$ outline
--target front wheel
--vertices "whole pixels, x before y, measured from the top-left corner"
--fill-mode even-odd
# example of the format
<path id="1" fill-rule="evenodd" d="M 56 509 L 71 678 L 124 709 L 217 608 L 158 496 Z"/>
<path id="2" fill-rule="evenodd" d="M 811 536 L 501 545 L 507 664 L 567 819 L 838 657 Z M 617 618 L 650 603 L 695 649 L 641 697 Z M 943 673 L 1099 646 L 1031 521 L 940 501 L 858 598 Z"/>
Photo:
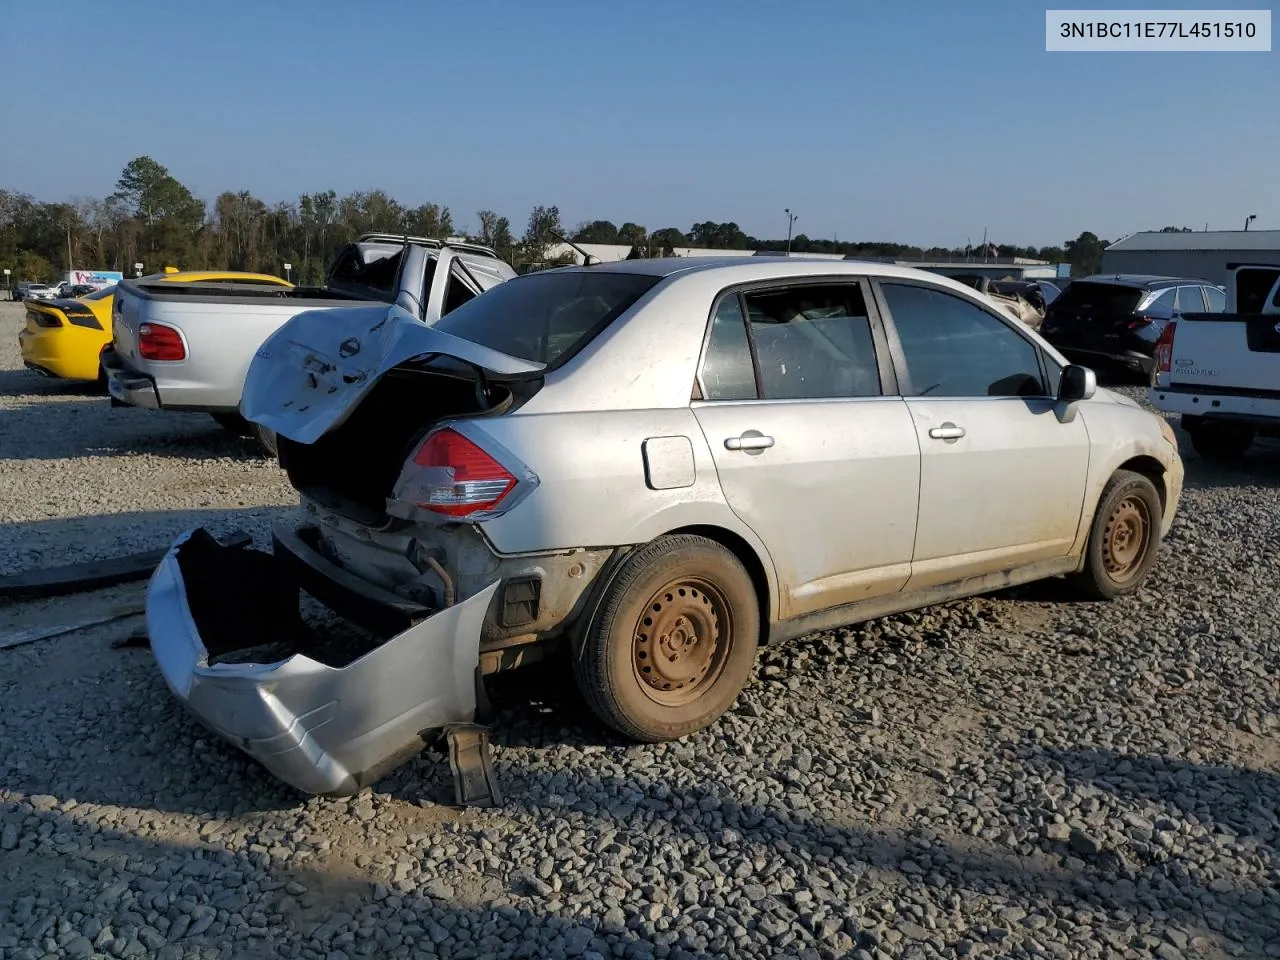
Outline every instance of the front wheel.
<path id="1" fill-rule="evenodd" d="M 576 682 L 590 708 L 607 725 L 636 741 L 655 742 L 677 739 L 711 724 L 733 704 L 747 681 L 754 662 L 760 633 L 760 608 L 750 575 L 735 555 L 717 542 L 691 534 L 660 538 L 637 550 L 623 562 L 573 659 Z"/>
<path id="2" fill-rule="evenodd" d="M 1159 494 L 1151 480 L 1137 473 L 1122 470 L 1116 472 L 1105 486 L 1092 522 L 1083 569 L 1073 577 L 1075 584 L 1086 594 L 1098 599 L 1112 600 L 1136 592 L 1144 583 L 1156 561 L 1161 540 L 1162 508 Z"/>

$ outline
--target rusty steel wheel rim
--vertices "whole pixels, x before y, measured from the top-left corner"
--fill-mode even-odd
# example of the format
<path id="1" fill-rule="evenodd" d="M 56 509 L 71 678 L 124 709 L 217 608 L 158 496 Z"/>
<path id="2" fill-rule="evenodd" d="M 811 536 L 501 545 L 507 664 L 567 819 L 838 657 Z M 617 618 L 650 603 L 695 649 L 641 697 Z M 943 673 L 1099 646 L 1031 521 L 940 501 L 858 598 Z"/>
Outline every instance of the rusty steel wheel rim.
<path id="1" fill-rule="evenodd" d="M 633 667 L 641 688 L 649 698 L 664 706 L 680 706 L 695 700 L 716 681 L 723 669 L 730 643 L 732 626 L 728 604 L 722 592 L 708 581 L 692 578 L 679 578 L 666 584 L 652 595 L 636 623 L 633 640 Z"/>
<path id="2" fill-rule="evenodd" d="M 1151 520 L 1146 503 L 1138 496 L 1129 496 L 1121 500 L 1113 509 L 1108 517 L 1103 538 L 1103 561 L 1108 575 L 1115 583 L 1123 583 L 1133 578 L 1140 568 L 1147 552 L 1150 538 Z"/>

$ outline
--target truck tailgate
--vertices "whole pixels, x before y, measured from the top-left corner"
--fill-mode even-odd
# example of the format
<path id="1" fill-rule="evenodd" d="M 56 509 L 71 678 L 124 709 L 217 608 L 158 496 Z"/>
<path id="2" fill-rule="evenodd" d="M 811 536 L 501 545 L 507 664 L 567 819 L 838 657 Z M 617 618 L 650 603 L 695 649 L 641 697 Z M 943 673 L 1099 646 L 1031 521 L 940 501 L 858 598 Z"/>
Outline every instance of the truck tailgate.
<path id="1" fill-rule="evenodd" d="M 133 295 L 122 285 L 118 285 L 113 299 L 112 312 L 112 344 L 119 358 L 132 367 L 136 367 L 138 359 L 137 330 L 140 320 L 141 299 Z"/>
<path id="2" fill-rule="evenodd" d="M 1280 315 L 1216 314 L 1184 314 L 1178 319 L 1173 341 L 1168 385 L 1175 387 L 1200 387 L 1241 391 L 1274 391 L 1280 388 Z"/>

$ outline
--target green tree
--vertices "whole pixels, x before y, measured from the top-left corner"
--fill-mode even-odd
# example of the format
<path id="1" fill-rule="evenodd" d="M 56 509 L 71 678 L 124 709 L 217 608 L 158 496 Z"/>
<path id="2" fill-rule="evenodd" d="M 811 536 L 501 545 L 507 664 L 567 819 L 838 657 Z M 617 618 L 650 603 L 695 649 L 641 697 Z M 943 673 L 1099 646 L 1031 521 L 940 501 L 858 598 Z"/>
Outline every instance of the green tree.
<path id="1" fill-rule="evenodd" d="M 29 250 L 25 250 L 18 253 L 15 259 L 11 283 L 26 281 L 50 282 L 55 279 L 56 269 L 49 261 L 39 254 Z"/>
<path id="2" fill-rule="evenodd" d="M 126 212 L 138 222 L 140 238 L 139 255 L 150 259 L 158 267 L 157 261 L 173 262 L 184 259 L 190 254 L 195 236 L 204 224 L 206 213 L 204 203 L 197 198 L 163 166 L 150 157 L 142 156 L 130 161 L 122 171 L 112 198 L 118 201 Z"/>
<path id="3" fill-rule="evenodd" d="M 1097 273 L 1101 268 L 1102 256 L 1107 243 L 1091 232 L 1085 230 L 1074 240 L 1066 241 L 1064 246 L 1068 261 L 1071 265 L 1071 276 L 1083 276 Z"/>
<path id="4" fill-rule="evenodd" d="M 620 240 L 618 227 L 609 220 L 596 220 L 579 226 L 571 238 L 576 242 L 583 243 L 615 244 L 626 241 Z"/>
<path id="5" fill-rule="evenodd" d="M 690 246 L 689 239 L 679 228 L 669 227 L 655 231 L 650 237 L 651 245 L 655 256 L 668 255 L 676 248 Z"/>
<path id="6" fill-rule="evenodd" d="M 432 203 L 426 203 L 407 212 L 405 216 L 405 230 L 411 235 L 429 238 L 446 238 L 455 232 L 451 213 L 448 208 Z"/>
<path id="7" fill-rule="evenodd" d="M 618 229 L 616 242 L 622 244 L 629 244 L 633 246 L 645 246 L 648 238 L 646 229 L 641 225 L 631 222 L 626 222 Z"/>
<path id="8" fill-rule="evenodd" d="M 558 206 L 539 206 L 534 207 L 530 214 L 525 233 L 521 241 L 520 253 L 525 264 L 541 263 L 546 261 L 549 247 L 556 242 L 553 234 L 563 234 Z"/>
<path id="9" fill-rule="evenodd" d="M 756 246 L 735 222 L 719 223 L 712 220 L 693 224 L 689 232 L 689 238 L 693 246 L 721 249 L 747 249 Z M 785 249 L 785 241 L 781 245 Z"/>

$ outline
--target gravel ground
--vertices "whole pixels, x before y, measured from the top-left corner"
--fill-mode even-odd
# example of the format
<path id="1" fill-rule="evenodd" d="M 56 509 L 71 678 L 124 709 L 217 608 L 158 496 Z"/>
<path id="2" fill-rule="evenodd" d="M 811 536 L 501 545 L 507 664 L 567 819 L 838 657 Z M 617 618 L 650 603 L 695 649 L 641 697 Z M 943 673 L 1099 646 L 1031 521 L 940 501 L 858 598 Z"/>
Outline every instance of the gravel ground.
<path id="1" fill-rule="evenodd" d="M 1189 489 L 1157 575 L 1139 597 L 1113 604 L 1079 604 L 1051 583 L 817 636 L 763 654 L 754 681 L 725 721 L 681 744 L 622 746 L 600 731 L 555 673 L 510 677 L 499 690 L 495 761 L 507 803 L 498 811 L 455 810 L 443 759 L 429 752 L 355 799 L 301 799 L 191 721 L 170 698 L 144 650 L 110 648 L 127 623 L 0 652 L 0 959 L 112 957 L 603 957 L 1280 957 L 1280 690 L 1280 639 L 1273 612 L 1280 571 L 1280 447 L 1262 445 L 1239 471 L 1212 469 L 1186 450 Z M 0 304 L 0 568 L 7 570 L 158 545 L 192 523 L 263 533 L 295 500 L 278 471 L 204 419 L 123 410 L 20 370 L 15 343 L 19 312 Z M 139 598 L 138 587 L 0 609 L 0 630 L 61 620 Z"/>

